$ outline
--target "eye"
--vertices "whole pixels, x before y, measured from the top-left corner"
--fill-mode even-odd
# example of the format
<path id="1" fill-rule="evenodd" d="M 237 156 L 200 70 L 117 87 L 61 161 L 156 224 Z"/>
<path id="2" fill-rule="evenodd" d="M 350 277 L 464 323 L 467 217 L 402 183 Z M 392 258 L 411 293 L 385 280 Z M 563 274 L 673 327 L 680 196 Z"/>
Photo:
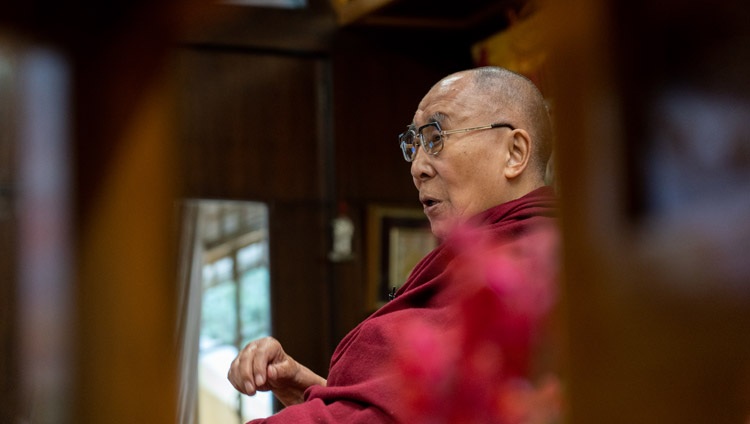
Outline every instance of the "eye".
<path id="1" fill-rule="evenodd" d="M 435 132 L 428 137 L 430 138 L 426 141 L 430 149 L 431 150 L 438 146 L 442 143 L 442 137 L 439 133 Z"/>
<path id="2" fill-rule="evenodd" d="M 436 128 L 436 124 L 423 127 L 422 136 L 424 140 L 426 150 L 427 150 L 431 153 L 439 150 L 442 143 L 442 136 L 440 135 L 440 131 Z"/>

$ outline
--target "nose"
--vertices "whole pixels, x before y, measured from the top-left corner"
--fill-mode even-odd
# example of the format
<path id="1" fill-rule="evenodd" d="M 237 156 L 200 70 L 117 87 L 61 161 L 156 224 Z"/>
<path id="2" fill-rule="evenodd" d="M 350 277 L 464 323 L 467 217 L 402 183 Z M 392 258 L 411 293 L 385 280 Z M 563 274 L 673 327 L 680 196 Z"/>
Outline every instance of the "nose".
<path id="1" fill-rule="evenodd" d="M 431 163 L 431 159 L 430 155 L 424 152 L 424 149 L 418 148 L 411 163 L 411 173 L 414 183 L 418 188 L 420 183 L 434 176 L 435 170 Z"/>

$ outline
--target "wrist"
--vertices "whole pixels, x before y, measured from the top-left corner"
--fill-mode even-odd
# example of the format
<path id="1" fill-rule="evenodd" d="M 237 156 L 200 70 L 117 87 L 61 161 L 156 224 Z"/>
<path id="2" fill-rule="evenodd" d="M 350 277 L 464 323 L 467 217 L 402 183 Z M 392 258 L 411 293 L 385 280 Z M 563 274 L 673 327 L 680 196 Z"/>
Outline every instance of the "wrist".
<path id="1" fill-rule="evenodd" d="M 301 364 L 297 363 L 297 370 L 294 375 L 289 384 L 273 389 L 273 393 L 284 406 L 288 406 L 304 402 L 304 392 L 310 387 L 315 385 L 326 386 L 328 381 Z"/>

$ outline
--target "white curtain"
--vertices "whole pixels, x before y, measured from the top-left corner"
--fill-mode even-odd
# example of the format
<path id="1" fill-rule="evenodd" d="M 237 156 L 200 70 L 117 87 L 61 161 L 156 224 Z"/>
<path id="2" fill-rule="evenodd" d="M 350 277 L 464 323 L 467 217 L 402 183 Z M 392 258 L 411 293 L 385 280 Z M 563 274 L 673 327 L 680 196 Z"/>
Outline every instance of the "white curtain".
<path id="1" fill-rule="evenodd" d="M 197 236 L 202 233 L 198 227 L 201 223 L 200 214 L 200 202 L 196 200 L 185 200 L 180 207 L 182 227 L 180 232 L 179 257 L 179 291 L 177 340 L 180 354 L 179 365 L 178 424 L 196 424 L 198 420 L 198 364 L 201 312 L 202 246 Z"/>

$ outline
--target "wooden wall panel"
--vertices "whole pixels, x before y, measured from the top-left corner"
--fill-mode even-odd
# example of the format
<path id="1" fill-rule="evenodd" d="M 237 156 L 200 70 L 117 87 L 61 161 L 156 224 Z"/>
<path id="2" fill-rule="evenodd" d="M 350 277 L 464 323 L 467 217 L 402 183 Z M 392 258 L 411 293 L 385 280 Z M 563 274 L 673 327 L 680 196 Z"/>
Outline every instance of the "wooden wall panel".
<path id="1" fill-rule="evenodd" d="M 186 197 L 265 201 L 269 208 L 273 332 L 292 356 L 320 374 L 326 375 L 330 356 L 329 264 L 325 258 L 328 240 L 325 171 L 327 164 L 324 120 L 320 118 L 326 63 L 317 57 L 265 53 L 246 49 L 183 48 L 180 53 L 181 85 L 181 139 L 182 177 Z"/>
<path id="2" fill-rule="evenodd" d="M 327 375 L 331 352 L 330 328 L 331 322 L 330 286 L 329 265 L 325 254 L 327 244 L 324 236 L 327 230 L 324 219 L 325 211 L 316 203 L 304 203 L 276 202 L 272 204 L 269 213 L 270 228 L 271 288 L 273 301 L 272 306 L 272 323 L 274 336 L 278 338 L 288 353 L 320 375 Z"/>
<path id="3" fill-rule="evenodd" d="M 319 124 L 318 119 L 319 59 L 216 49 L 183 49 L 180 57 L 184 91 L 182 105 L 183 126 L 181 139 L 184 162 L 185 196 L 192 197 L 232 198 L 239 199 L 318 199 L 321 192 Z"/>

